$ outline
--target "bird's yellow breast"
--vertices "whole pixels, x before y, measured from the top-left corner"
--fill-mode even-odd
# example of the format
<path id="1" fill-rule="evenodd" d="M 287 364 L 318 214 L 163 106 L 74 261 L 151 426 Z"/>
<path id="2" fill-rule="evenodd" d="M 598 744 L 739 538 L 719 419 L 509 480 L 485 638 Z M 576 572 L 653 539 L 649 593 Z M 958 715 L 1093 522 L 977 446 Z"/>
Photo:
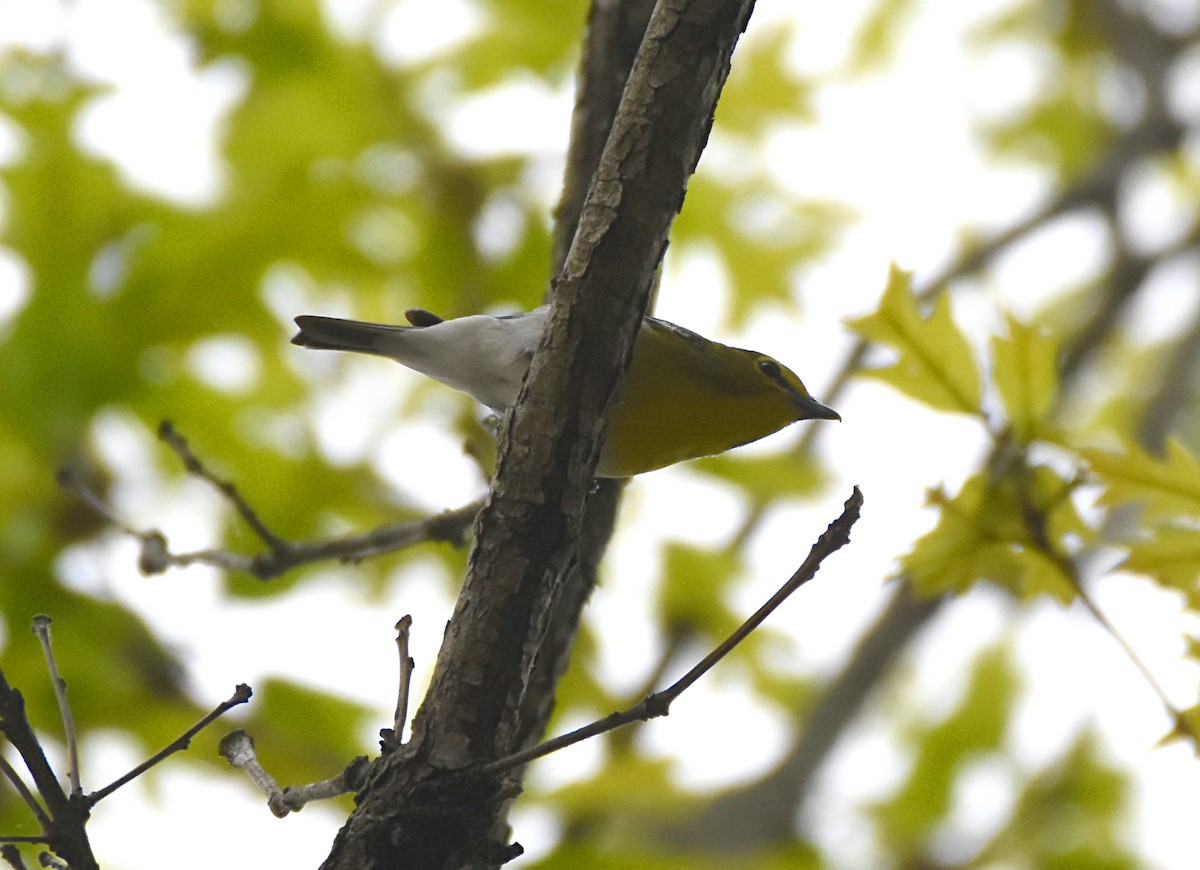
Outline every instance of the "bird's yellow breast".
<path id="1" fill-rule="evenodd" d="M 628 477 L 692 458 L 715 454 L 764 437 L 800 418 L 787 390 L 758 371 L 760 355 L 719 344 L 670 324 L 647 317 L 635 341 L 633 356 L 622 391 L 613 412 L 597 472 L 604 477 Z"/>

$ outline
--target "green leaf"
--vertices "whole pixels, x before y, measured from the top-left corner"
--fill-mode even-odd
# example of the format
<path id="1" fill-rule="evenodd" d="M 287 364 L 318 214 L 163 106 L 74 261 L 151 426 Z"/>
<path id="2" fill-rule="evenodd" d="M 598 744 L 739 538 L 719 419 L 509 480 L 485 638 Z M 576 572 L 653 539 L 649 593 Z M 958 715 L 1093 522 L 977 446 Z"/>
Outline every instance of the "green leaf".
<path id="1" fill-rule="evenodd" d="M 964 591 L 979 580 L 990 580 L 1025 598 L 1046 593 L 1065 603 L 1075 598 L 1075 587 L 1062 556 L 1067 535 L 1089 536 L 1069 497 L 1072 485 L 1051 469 L 1043 466 L 1032 468 L 1020 467 L 996 478 L 980 472 L 967 480 L 958 495 L 951 497 L 940 487 L 930 491 L 928 503 L 941 508 L 937 527 L 919 539 L 901 562 L 901 569 L 924 595 Z"/>
<path id="2" fill-rule="evenodd" d="M 1013 866 L 1047 868 L 1054 870 L 1133 870 L 1144 865 L 1130 855 L 1121 842 L 1129 788 L 1125 776 L 1103 762 L 1094 734 L 1085 731 L 1066 753 L 1030 779 L 1019 796 L 1007 824 L 997 832 L 974 862 L 974 866 Z"/>
<path id="3" fill-rule="evenodd" d="M 871 811 L 891 854 L 918 851 L 926 836 L 949 811 L 955 785 L 966 763 L 999 747 L 1005 733 L 1018 682 L 1005 647 L 996 647 L 981 653 L 972 666 L 968 691 L 962 701 L 946 719 L 932 726 L 922 723 L 912 730 L 910 738 L 915 746 L 915 757 L 907 781 L 890 799 L 876 804 Z"/>
<path id="4" fill-rule="evenodd" d="M 1175 724 L 1171 731 L 1161 739 L 1160 746 L 1176 740 L 1186 740 L 1191 743 L 1194 752 L 1200 756 L 1200 705 L 1196 705 L 1176 713 Z"/>
<path id="5" fill-rule="evenodd" d="M 793 452 L 769 455 L 750 455 L 728 452 L 716 456 L 699 459 L 689 464 L 689 469 L 726 481 L 739 487 L 757 504 L 764 505 L 782 499 L 809 496 L 820 490 L 829 477 L 812 457 L 797 457 Z"/>
<path id="6" fill-rule="evenodd" d="M 968 342 L 953 320 L 948 296 L 940 296 L 928 318 L 921 318 L 911 287 L 911 274 L 892 266 L 880 308 L 873 314 L 850 321 L 848 325 L 862 336 L 891 348 L 899 354 L 899 359 L 889 368 L 870 370 L 863 373 L 889 384 L 901 392 L 938 410 L 976 415 L 981 413 L 981 384 L 977 364 Z"/>
<path id="7" fill-rule="evenodd" d="M 1058 389 L 1057 362 L 1057 344 L 1036 327 L 1024 324 L 1010 315 L 1007 319 L 1008 336 L 992 338 L 993 376 L 1014 435 L 1019 442 L 1027 443 L 1037 437 L 1054 407 Z"/>
<path id="8" fill-rule="evenodd" d="M 852 54 L 845 65 L 851 74 L 860 75 L 879 71 L 890 62 L 896 53 L 899 40 L 903 36 L 905 26 L 917 7 L 917 3 L 912 0 L 881 0 L 872 6 L 855 39 Z"/>
<path id="9" fill-rule="evenodd" d="M 725 592 L 741 568 L 741 552 L 735 549 L 706 549 L 675 541 L 665 545 L 663 581 L 659 597 L 659 610 L 666 625 L 700 633 L 707 638 L 721 640 L 741 622 L 724 604 Z"/>
<path id="10" fill-rule="evenodd" d="M 747 179 L 730 178 L 704 169 L 689 181 L 684 207 L 672 228 L 672 245 L 683 247 L 699 244 L 716 247 L 730 283 L 730 321 L 735 327 L 743 323 L 759 302 L 768 301 L 791 304 L 795 271 L 829 250 L 851 218 L 851 211 L 843 205 L 824 201 L 798 201 L 769 177 L 760 175 Z"/>
<path id="11" fill-rule="evenodd" d="M 1200 529 L 1167 526 L 1155 529 L 1149 538 L 1135 542 L 1129 546 L 1129 556 L 1122 568 L 1152 577 L 1162 585 L 1183 591 L 1187 595 L 1189 607 L 1200 611 L 1200 533 Z"/>
<path id="12" fill-rule="evenodd" d="M 1165 458 L 1156 457 L 1135 443 L 1126 441 L 1120 451 L 1085 449 L 1080 452 L 1104 489 L 1100 499 L 1101 505 L 1116 506 L 1130 502 L 1144 503 L 1148 519 L 1181 516 L 1200 518 L 1200 463 L 1181 442 L 1173 438 L 1167 441 Z"/>
<path id="13" fill-rule="evenodd" d="M 777 119 L 794 122 L 811 120 L 813 109 L 811 103 L 811 84 L 789 69 L 786 56 L 794 35 L 792 25 L 782 23 L 768 32 L 756 31 L 758 35 L 740 43 L 715 116 L 716 123 L 723 131 L 745 136 L 761 137 L 770 123 Z"/>

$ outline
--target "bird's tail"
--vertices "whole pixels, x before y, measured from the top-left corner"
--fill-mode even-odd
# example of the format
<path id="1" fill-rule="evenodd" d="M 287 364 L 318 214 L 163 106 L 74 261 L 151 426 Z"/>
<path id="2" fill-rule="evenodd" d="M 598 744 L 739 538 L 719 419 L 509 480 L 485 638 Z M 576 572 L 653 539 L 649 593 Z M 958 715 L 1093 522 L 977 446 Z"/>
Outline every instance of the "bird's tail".
<path id="1" fill-rule="evenodd" d="M 312 315 L 303 315 L 295 318 L 299 331 L 291 340 L 292 344 L 308 348 L 360 352 L 387 356 L 392 355 L 402 334 L 416 327 L 403 327 Z"/>

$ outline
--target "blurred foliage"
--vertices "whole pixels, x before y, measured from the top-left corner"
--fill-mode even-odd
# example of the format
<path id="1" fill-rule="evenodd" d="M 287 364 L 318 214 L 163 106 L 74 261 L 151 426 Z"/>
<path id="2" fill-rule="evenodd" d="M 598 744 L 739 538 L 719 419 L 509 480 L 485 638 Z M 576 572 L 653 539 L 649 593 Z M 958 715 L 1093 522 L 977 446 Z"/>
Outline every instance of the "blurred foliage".
<path id="1" fill-rule="evenodd" d="M 380 21 L 339 36 L 315 0 L 193 0 L 159 10 L 191 49 L 196 70 L 230 70 L 245 86 L 217 131 L 225 185 L 211 205 L 188 208 L 138 189 L 80 143 L 79 118 L 102 94 L 61 50 L 5 49 L 0 55 L 0 113 L 19 145 L 1 169 L 2 250 L 29 282 L 0 325 L 0 664 L 51 741 L 60 740 L 50 683 L 27 629 L 35 612 L 53 615 L 56 647 L 81 727 L 123 731 L 149 754 L 171 740 L 219 699 L 194 697 L 183 661 L 101 581 L 80 576 L 63 554 L 92 553 L 99 574 L 114 569 L 115 532 L 54 483 L 57 468 L 71 466 L 135 528 L 153 527 L 184 473 L 151 433 L 167 417 L 239 488 L 277 534 L 296 541 L 418 517 L 427 498 L 377 474 L 378 431 L 357 454 L 332 461 L 311 418 L 320 398 L 345 386 L 343 368 L 304 369 L 287 343 L 291 315 L 316 307 L 391 322 L 413 305 L 447 316 L 539 304 L 548 283 L 551 207 L 537 181 L 561 161 L 524 153 L 477 156 L 453 148 L 441 110 L 511 82 L 562 88 L 574 73 L 586 4 L 531 0 L 476 0 L 477 26 L 463 41 L 411 63 L 389 62 L 371 37 Z M 1200 403 L 1187 364 L 1193 325 L 1150 349 L 1113 330 L 1155 260 L 1122 240 L 1116 205 L 1131 170 L 1165 156 L 1157 136 L 1131 158 L 1115 144 L 1161 116 L 1158 99 L 1192 33 L 1164 27 L 1130 3 L 1030 0 L 1010 4 L 975 35 L 979 52 L 1018 45 L 1044 60 L 1031 98 L 1004 118 L 981 120 L 993 156 L 1030 162 L 1054 186 L 1106 169 L 1069 198 L 1104 214 L 1114 250 L 1102 273 L 1035 319 L 998 312 L 1001 329 L 978 340 L 957 317 L 945 285 L 914 294 L 908 275 L 894 269 L 877 309 L 851 325 L 875 345 L 868 374 L 927 407 L 976 420 L 991 449 L 960 486 L 929 482 L 937 523 L 900 562 L 899 572 L 925 593 L 963 593 L 984 580 L 1023 598 L 1078 599 L 1082 588 L 1075 565 L 1095 543 L 1125 548 L 1126 568 L 1182 595 L 1190 612 L 1200 610 Z M 1019 770 L 1007 742 L 1020 685 L 1004 645 L 976 660 L 962 698 L 942 720 L 898 718 L 908 771 L 892 793 L 856 810 L 883 866 L 940 867 L 946 837 L 963 867 L 1137 867 L 1119 837 L 1128 787 L 1088 734 L 1039 770 Z M 526 796 L 555 812 L 561 841 L 536 867 L 791 868 L 847 866 L 792 805 L 783 807 L 787 834 L 720 853 L 689 849 L 671 833 L 716 796 L 682 789 L 669 765 L 627 736 L 603 742 L 608 762 L 578 782 Z M 725 273 L 731 324 L 793 304 L 796 278 L 833 250 L 853 214 L 843 203 L 799 199 L 763 171 L 701 166 L 671 242 L 716 251 Z M 669 543 L 662 552 L 655 623 L 674 651 L 707 646 L 739 621 L 729 597 L 750 571 L 743 548 L 758 518 L 820 490 L 824 476 L 810 456 L 735 453 L 694 463 L 695 472 L 737 490 L 748 521 L 729 546 Z M 282 782 L 329 777 L 362 747 L 369 713 L 341 698 L 271 679 L 259 686 L 249 727 Z M 757 152 L 776 126 L 812 121 L 825 83 L 789 67 L 793 31 L 750 31 L 737 56 L 713 141 L 734 154 Z M 795 655 L 781 636 L 763 632 L 735 656 L 736 669 L 773 715 L 809 710 L 820 687 L 773 661 Z M 882 0 L 847 46 L 844 77 L 885 74 L 922 2 Z M 1004 765 L 1013 797 L 998 828 L 975 840 L 952 827 L 959 789 L 979 763 Z M 584 626 L 558 700 L 559 723 L 626 703 L 598 677 L 597 626 Z M 489 447 L 469 402 L 417 392 L 395 414 L 436 414 L 487 468 Z M 447 545 L 428 545 L 359 565 L 364 587 L 380 591 L 422 559 L 460 577 L 465 554 Z M 269 585 L 247 577 L 222 578 L 227 596 L 284 596 L 316 575 L 302 570 Z M 210 545 L 251 552 L 259 544 L 226 506 Z M 25 808 L 0 790 L 0 833 L 27 833 Z M 1179 185 L 1195 192 L 1194 154 L 1168 149 Z M 1160 451 L 1140 425 L 1159 414 L 1174 434 Z M 210 370 L 232 364 L 213 349 L 235 349 L 246 376 L 224 381 Z M 187 759 L 224 769 L 206 735 Z M 1196 741 L 1195 709 L 1178 711 L 1176 736 Z M 1194 222 L 1160 261 L 1195 249 Z M 1080 399 L 1081 371 L 1109 385 Z M 1145 384 L 1181 384 L 1159 402 Z M 1134 281 L 1116 265 L 1150 260 Z M 131 438 L 145 462 L 120 458 Z M 667 654 L 648 675 L 678 663 Z M 145 583 L 188 582 L 177 573 Z"/>
<path id="2" fill-rule="evenodd" d="M 905 781 L 891 796 L 871 809 L 878 822 L 885 854 L 900 856 L 902 866 L 928 850 L 927 840 L 952 809 L 955 785 L 971 762 L 991 757 L 1000 751 L 1017 685 L 1005 650 L 993 649 L 982 654 L 972 667 L 968 689 L 956 709 L 936 723 L 919 722 L 901 726 L 901 730 L 913 746 L 913 760 Z"/>
<path id="3" fill-rule="evenodd" d="M 965 336 L 957 326 L 951 314 L 949 297 L 941 296 L 927 318 L 922 318 L 912 295 L 909 276 L 893 267 L 880 307 L 875 313 L 849 322 L 849 326 L 866 338 L 895 350 L 898 354 L 897 362 L 890 367 L 868 369 L 867 374 L 877 378 L 935 409 L 972 414 L 980 412 L 981 388 L 979 372 Z"/>

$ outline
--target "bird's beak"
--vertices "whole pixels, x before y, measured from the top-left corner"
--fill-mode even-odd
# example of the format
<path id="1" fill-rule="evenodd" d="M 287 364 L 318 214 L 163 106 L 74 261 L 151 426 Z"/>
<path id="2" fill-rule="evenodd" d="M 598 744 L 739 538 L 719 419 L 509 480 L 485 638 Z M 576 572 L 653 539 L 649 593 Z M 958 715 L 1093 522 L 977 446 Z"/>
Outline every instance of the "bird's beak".
<path id="1" fill-rule="evenodd" d="M 795 401 L 801 415 L 797 419 L 824 419 L 842 421 L 840 415 L 834 410 L 807 395 L 797 395 Z"/>

